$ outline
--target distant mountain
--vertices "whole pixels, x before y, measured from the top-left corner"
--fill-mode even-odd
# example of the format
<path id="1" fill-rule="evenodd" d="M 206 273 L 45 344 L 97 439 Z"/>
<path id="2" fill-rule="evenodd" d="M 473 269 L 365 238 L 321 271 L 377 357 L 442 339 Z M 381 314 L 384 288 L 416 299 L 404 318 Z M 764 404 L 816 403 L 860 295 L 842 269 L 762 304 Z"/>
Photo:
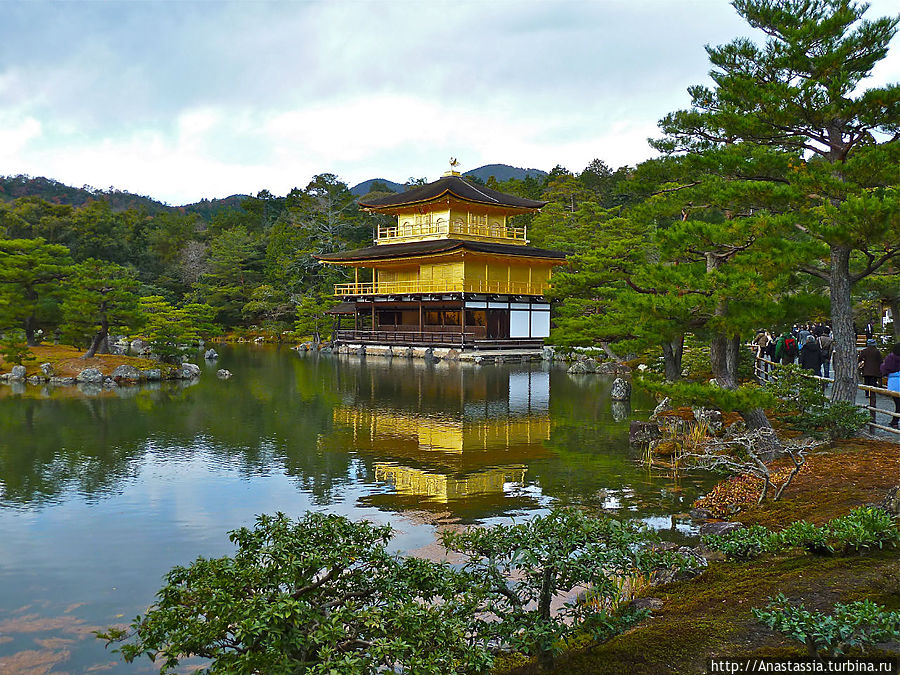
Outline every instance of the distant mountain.
<path id="1" fill-rule="evenodd" d="M 241 203 L 250 196 L 249 195 L 237 194 L 224 198 L 208 199 L 204 199 L 198 202 L 175 208 L 188 213 L 196 213 L 204 220 L 209 221 L 217 215 L 222 212 L 241 208 Z"/>
<path id="2" fill-rule="evenodd" d="M 0 201 L 10 201 L 22 197 L 37 196 L 51 203 L 80 206 L 90 201 L 101 200 L 109 201 L 112 210 L 121 211 L 131 208 L 144 208 L 153 214 L 172 208 L 163 203 L 148 197 L 114 189 L 104 190 L 86 185 L 80 188 L 69 186 L 53 179 L 23 175 L 15 176 L 0 176 Z"/>
<path id="3" fill-rule="evenodd" d="M 530 168 L 525 169 L 504 164 L 489 164 L 463 173 L 464 176 L 474 177 L 482 181 L 486 181 L 493 175 L 497 181 L 501 182 L 511 179 L 524 180 L 528 175 L 538 179 L 548 176 L 547 172 L 538 169 Z M 404 184 L 395 182 L 382 178 L 375 178 L 361 182 L 350 189 L 351 193 L 358 197 L 363 196 L 371 191 L 371 186 L 376 182 L 382 182 L 395 192 L 404 192 L 406 189 Z"/>
<path id="4" fill-rule="evenodd" d="M 404 184 L 398 183 L 381 178 L 374 178 L 362 182 L 352 187 L 350 191 L 354 196 L 361 197 L 371 192 L 373 183 L 380 182 L 384 184 L 391 190 L 395 192 L 404 192 L 405 188 Z"/>
<path id="5" fill-rule="evenodd" d="M 104 190 L 85 185 L 80 188 L 69 186 L 53 179 L 23 175 L 0 176 L 0 201 L 11 201 L 17 198 L 35 196 L 52 203 L 68 205 L 79 207 L 90 201 L 104 200 L 109 202 L 113 211 L 122 211 L 133 208 L 142 209 L 154 214 L 171 210 L 178 210 L 189 213 L 195 213 L 205 220 L 209 220 L 217 214 L 223 211 L 239 208 L 246 195 L 234 195 L 220 199 L 204 199 L 199 202 L 182 206 L 172 206 L 148 197 L 114 189 Z"/>
<path id="6" fill-rule="evenodd" d="M 532 168 L 525 169 L 504 164 L 489 164 L 463 173 L 464 176 L 472 176 L 486 182 L 492 175 L 499 182 L 503 182 L 511 179 L 524 180 L 527 176 L 531 176 L 535 178 L 542 178 L 547 176 L 548 172 Z"/>

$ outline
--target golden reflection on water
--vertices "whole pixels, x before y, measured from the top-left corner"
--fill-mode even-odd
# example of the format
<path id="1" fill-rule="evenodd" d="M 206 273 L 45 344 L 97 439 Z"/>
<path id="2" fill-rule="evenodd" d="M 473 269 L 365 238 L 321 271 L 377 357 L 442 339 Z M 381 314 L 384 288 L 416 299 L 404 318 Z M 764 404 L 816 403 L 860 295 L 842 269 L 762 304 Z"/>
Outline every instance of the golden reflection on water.
<path id="1" fill-rule="evenodd" d="M 375 457 L 375 479 L 391 486 L 399 499 L 397 506 L 409 504 L 401 499 L 417 496 L 439 504 L 492 495 L 499 498 L 512 486 L 524 486 L 528 460 L 547 456 L 546 442 L 550 439 L 551 425 L 549 410 L 549 372 L 529 372 L 506 378 L 504 391 L 496 391 L 490 405 L 466 405 L 467 386 L 449 390 L 447 380 L 436 396 L 418 395 L 413 404 L 405 409 L 390 406 L 384 399 L 361 401 L 336 406 L 333 411 L 334 433 L 319 440 L 326 447 L 350 447 Z M 458 404 L 436 412 L 433 398 L 446 397 Z M 486 394 L 479 391 L 476 400 Z"/>

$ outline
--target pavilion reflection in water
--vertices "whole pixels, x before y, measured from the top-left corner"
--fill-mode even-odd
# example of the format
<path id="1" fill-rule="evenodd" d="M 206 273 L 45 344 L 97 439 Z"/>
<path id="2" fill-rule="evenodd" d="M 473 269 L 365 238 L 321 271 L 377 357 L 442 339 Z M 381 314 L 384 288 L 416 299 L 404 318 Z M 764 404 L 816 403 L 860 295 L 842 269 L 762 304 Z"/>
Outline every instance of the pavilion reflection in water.
<path id="1" fill-rule="evenodd" d="M 525 483 L 528 461 L 547 456 L 546 442 L 550 439 L 550 373 L 536 369 L 515 371 L 458 366 L 448 368 L 439 387 L 420 387 L 413 369 L 403 381 L 407 396 L 379 397 L 379 377 L 370 378 L 370 390 L 357 392 L 357 399 L 335 408 L 333 415 L 335 433 L 328 441 L 346 444 L 373 461 L 374 479 L 391 487 L 389 492 L 370 495 L 364 501 L 388 509 L 447 509 L 469 513 L 496 508 L 501 503 L 532 500 L 515 494 Z"/>

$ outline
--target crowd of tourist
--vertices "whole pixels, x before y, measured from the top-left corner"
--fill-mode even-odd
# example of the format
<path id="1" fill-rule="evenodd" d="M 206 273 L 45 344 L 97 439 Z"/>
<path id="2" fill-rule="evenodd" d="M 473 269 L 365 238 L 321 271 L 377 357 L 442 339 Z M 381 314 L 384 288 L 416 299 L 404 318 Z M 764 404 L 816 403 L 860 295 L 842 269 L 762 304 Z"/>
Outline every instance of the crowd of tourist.
<path id="1" fill-rule="evenodd" d="M 760 330 L 753 341 L 759 356 L 771 362 L 784 365 L 798 363 L 800 367 L 814 375 L 829 378 L 834 350 L 834 341 L 828 324 L 812 324 L 796 325 L 776 337 L 769 330 Z M 866 326 L 866 345 L 857 355 L 859 371 L 865 385 L 876 387 L 884 387 L 895 392 L 900 392 L 900 344 L 895 344 L 884 357 L 870 328 Z M 895 412 L 900 414 L 900 396 L 893 399 Z M 893 417 L 889 425 L 898 429 L 900 417 Z M 764 369 L 769 365 L 763 362 Z M 885 384 L 881 378 L 886 378 Z"/>

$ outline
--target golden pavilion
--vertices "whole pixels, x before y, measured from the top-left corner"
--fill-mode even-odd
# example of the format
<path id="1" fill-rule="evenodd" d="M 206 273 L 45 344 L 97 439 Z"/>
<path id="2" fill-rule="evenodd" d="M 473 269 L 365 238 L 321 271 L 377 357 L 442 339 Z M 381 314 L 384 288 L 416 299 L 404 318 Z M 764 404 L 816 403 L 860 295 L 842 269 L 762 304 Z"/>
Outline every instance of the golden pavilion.
<path id="1" fill-rule="evenodd" d="M 354 282 L 335 285 L 334 294 L 342 300 L 338 315 L 352 315 L 353 329 L 339 324 L 334 341 L 344 343 L 470 348 L 529 348 L 542 346 L 550 330 L 550 304 L 545 297 L 554 267 L 565 263 L 565 253 L 528 246 L 525 228 L 511 225 L 512 216 L 537 212 L 547 203 L 506 194 L 469 182 L 452 169 L 437 181 L 382 198 L 358 201 L 364 210 L 396 217 L 396 224 L 378 228 L 373 247 L 318 256 L 322 263 L 354 268 Z M 372 281 L 360 281 L 360 270 L 371 270 Z"/>

